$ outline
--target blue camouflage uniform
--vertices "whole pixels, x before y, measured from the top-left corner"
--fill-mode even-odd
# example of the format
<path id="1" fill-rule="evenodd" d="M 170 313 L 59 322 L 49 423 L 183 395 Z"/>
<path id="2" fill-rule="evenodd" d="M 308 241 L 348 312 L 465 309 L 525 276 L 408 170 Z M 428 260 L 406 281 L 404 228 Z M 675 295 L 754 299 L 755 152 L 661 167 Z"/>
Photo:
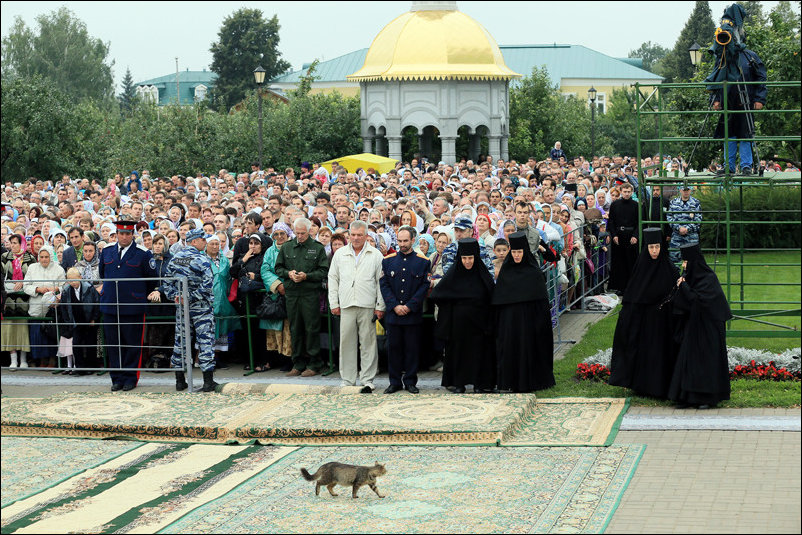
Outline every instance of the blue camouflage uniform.
<path id="1" fill-rule="evenodd" d="M 691 196 L 687 201 L 683 201 L 679 196 L 674 198 L 670 201 L 669 208 L 666 218 L 672 229 L 672 234 L 670 242 L 670 250 L 669 254 L 671 261 L 676 263 L 681 260 L 679 248 L 685 245 L 699 243 L 699 233 L 702 219 L 701 204 L 699 200 Z M 684 236 L 680 234 L 680 227 L 685 226 L 688 231 Z"/>
<path id="2" fill-rule="evenodd" d="M 181 306 L 176 313 L 176 330 L 174 350 L 171 359 L 171 367 L 176 368 L 183 368 L 182 361 L 185 336 L 191 336 L 193 330 L 199 351 L 199 362 L 202 372 L 215 370 L 214 350 L 215 324 L 213 309 L 214 294 L 213 289 L 214 276 L 211 267 L 211 261 L 207 255 L 193 246 L 189 246 L 176 253 L 169 262 L 166 275 L 168 278 L 163 285 L 165 295 L 172 300 L 179 295 L 180 287 L 177 281 L 169 278 L 184 277 L 188 280 L 190 327 L 190 333 L 185 333 Z"/>
<path id="3" fill-rule="evenodd" d="M 442 256 L 442 262 L 443 274 L 447 273 L 456 260 L 457 252 L 457 241 L 454 241 L 447 246 L 443 251 Z M 489 245 L 480 246 L 480 257 L 482 261 L 487 268 L 491 275 L 495 280 L 495 271 L 493 261 L 495 255 L 487 251 L 492 251 Z"/>
<path id="4" fill-rule="evenodd" d="M 421 345 L 423 314 L 423 304 L 429 285 L 428 274 L 430 266 L 429 259 L 412 251 L 406 254 L 400 252 L 391 254 L 382 260 L 382 275 L 380 279 L 380 289 L 386 305 L 385 322 L 388 340 L 388 368 L 390 384 L 407 388 L 416 385 Z M 399 305 L 406 305 L 411 311 L 406 315 L 400 316 L 395 313 L 394 308 Z"/>

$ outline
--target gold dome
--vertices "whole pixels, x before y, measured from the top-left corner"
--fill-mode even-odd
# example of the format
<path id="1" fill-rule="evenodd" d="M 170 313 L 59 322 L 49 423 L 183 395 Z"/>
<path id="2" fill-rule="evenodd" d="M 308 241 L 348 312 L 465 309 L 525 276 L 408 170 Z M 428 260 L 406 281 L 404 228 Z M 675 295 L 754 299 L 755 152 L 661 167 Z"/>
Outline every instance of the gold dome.
<path id="1" fill-rule="evenodd" d="M 414 4 L 428 4 L 424 2 L 414 2 L 412 10 L 391 21 L 376 37 L 367 53 L 363 67 L 357 72 L 347 76 L 349 81 L 408 80 L 444 80 L 448 79 L 469 80 L 492 80 L 517 78 L 521 76 L 508 68 L 496 42 L 483 26 L 470 17 L 458 11 L 455 4 L 449 9 L 446 2 L 430 3 L 446 9 L 434 9 Z"/>

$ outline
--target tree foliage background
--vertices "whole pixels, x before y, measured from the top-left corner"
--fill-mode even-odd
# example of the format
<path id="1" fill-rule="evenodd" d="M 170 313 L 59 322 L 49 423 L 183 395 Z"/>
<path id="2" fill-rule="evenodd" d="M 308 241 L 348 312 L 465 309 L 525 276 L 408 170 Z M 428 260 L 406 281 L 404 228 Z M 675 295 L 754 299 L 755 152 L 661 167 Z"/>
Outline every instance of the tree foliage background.
<path id="1" fill-rule="evenodd" d="M 108 59 L 109 44 L 90 36 L 84 23 L 64 6 L 56 11 L 36 17 L 38 31 L 29 28 L 21 18 L 17 16 L 8 36 L 2 39 L 2 79 L 27 78 L 38 75 L 47 80 L 60 90 L 76 100 L 88 99 L 98 101 L 110 100 L 114 95 L 112 68 L 115 62 Z"/>
<path id="2" fill-rule="evenodd" d="M 63 174 L 104 180 L 116 173 L 146 168 L 154 175 L 191 174 L 219 169 L 246 170 L 257 155 L 257 98 L 251 74 L 258 59 L 244 59 L 231 88 L 218 78 L 217 93 L 239 104 L 232 109 L 202 104 L 184 107 L 147 104 L 131 96 L 132 80 L 126 75 L 119 100 L 115 105 L 107 46 L 87 34 L 85 25 L 64 8 L 38 19 L 39 31 L 28 28 L 19 19 L 2 44 L 2 119 L 0 159 L 4 180 L 20 181 L 32 176 L 51 180 Z M 363 150 L 359 132 L 359 97 L 312 93 L 313 65 L 287 104 L 264 98 L 264 167 L 298 167 L 302 161 L 321 161 Z M 543 68 L 537 68 L 511 89 L 509 153 L 514 159 L 544 159 L 555 141 L 561 141 L 568 156 L 591 154 L 591 112 L 584 99 L 562 95 Z M 800 16 L 789 1 L 781 1 L 768 13 L 764 13 L 759 2 L 747 2 L 747 44 L 763 58 L 770 80 L 800 80 Z M 635 90 L 627 88 L 609 94 L 607 114 L 595 114 L 595 155 L 636 154 Z M 277 49 L 278 19 L 264 20 L 259 10 L 240 10 L 224 21 L 221 37 L 236 34 L 241 38 L 258 28 L 275 33 L 273 65 L 262 63 L 270 78 L 286 68 Z M 688 53 L 684 41 L 691 37 L 705 48 L 712 42 L 712 27 L 697 35 L 692 28 L 709 26 L 711 15 L 699 2 L 672 52 Z M 798 114 L 756 115 L 759 135 L 798 135 L 800 119 Z M 707 105 L 707 94 L 702 88 L 666 91 L 665 105 L 674 110 L 704 110 Z M 703 122 L 702 115 L 660 120 L 664 135 L 697 137 Z M 702 80 L 712 68 L 710 57 L 688 76 L 671 62 L 645 43 L 653 53 L 653 69 L 673 69 L 675 81 Z M 767 109 L 800 109 L 800 87 L 770 88 Z M 800 142 L 760 142 L 760 155 L 800 159 Z M 692 165 L 697 168 L 722 155 L 720 143 L 700 143 Z M 691 143 L 664 144 L 664 154 L 689 154 Z M 66 64 L 55 52 L 55 43 L 64 44 L 65 34 L 82 53 L 66 47 Z M 98 73 L 93 91 L 81 87 L 82 73 Z M 642 118 L 641 135 L 650 136 L 656 127 L 654 117 Z M 657 146 L 643 145 L 643 154 L 656 154 Z M 707 124 L 709 136 L 714 124 Z M 81 55 L 83 62 L 71 61 Z"/>
<path id="3" fill-rule="evenodd" d="M 215 86 L 215 105 L 225 111 L 242 100 L 254 86 L 253 70 L 260 64 L 266 71 L 265 82 L 285 72 L 290 68 L 290 64 L 281 58 L 281 54 L 278 49 L 280 25 L 277 16 L 265 20 L 262 10 L 243 8 L 236 11 L 224 20 L 218 35 L 218 40 L 210 47 L 213 57 L 211 68 L 218 76 Z"/>

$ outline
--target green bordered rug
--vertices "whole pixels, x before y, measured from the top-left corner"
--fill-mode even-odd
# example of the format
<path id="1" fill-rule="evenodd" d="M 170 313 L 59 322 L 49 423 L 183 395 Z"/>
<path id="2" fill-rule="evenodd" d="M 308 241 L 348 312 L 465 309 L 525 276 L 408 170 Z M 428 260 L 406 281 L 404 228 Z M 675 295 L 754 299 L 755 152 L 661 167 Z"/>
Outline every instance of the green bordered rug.
<path id="1" fill-rule="evenodd" d="M 625 399 L 551 398 L 539 403 L 534 394 L 414 395 L 385 396 L 309 393 L 288 391 L 271 393 L 235 393 L 228 395 L 200 395 L 196 393 L 137 393 L 133 394 L 97 393 L 65 393 L 42 399 L 24 398 L 5 398 L 1 407 L 2 435 L 7 436 L 86 438 L 126 438 L 145 441 L 295 445 L 402 445 L 406 444 L 527 446 L 532 445 L 606 445 L 612 442 L 620 418 L 628 405 Z"/>
<path id="2" fill-rule="evenodd" d="M 550 447 L 486 448 L 399 446 L 314 448 L 146 443 L 125 444 L 129 451 L 113 450 L 113 441 L 91 441 L 108 446 L 106 462 L 89 464 L 80 472 L 21 497 L 2 508 L 2 532 L 233 533 L 386 532 L 390 533 L 521 532 L 539 533 L 558 532 L 602 533 L 610 520 L 636 468 L 645 446 L 628 444 L 599 448 Z M 312 471 L 329 460 L 364 465 L 379 461 L 386 465 L 388 473 L 378 479 L 378 488 L 386 497 L 381 499 L 364 487 L 358 500 L 351 499 L 348 490 L 338 486 L 340 496 L 314 495 L 314 485 L 300 478 L 302 466 Z M 32 474 L 53 468 L 44 458 L 63 455 L 85 458 L 75 447 L 77 440 L 17 438 L 3 440 L 4 453 Z M 42 455 L 32 456 L 31 449 L 39 449 Z M 7 475 L 4 470 L 2 481 L 5 488 Z"/>

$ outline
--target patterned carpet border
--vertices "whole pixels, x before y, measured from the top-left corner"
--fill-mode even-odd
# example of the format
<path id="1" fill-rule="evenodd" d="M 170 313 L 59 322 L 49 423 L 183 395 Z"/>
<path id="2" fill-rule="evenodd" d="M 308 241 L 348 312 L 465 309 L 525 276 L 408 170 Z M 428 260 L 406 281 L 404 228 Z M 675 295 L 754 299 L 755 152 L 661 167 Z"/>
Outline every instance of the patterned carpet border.
<path id="1" fill-rule="evenodd" d="M 356 533 L 373 532 L 402 533 L 552 533 L 556 532 L 603 533 L 612 518 L 645 450 L 643 445 L 630 444 L 599 448 L 426 448 L 422 447 L 326 448 L 303 448 L 292 453 L 229 492 L 162 528 L 158 533 L 293 533 L 326 532 Z M 351 500 L 348 488 L 337 487 L 338 497 L 329 496 L 325 489 L 315 497 L 314 484 L 301 480 L 297 471 L 303 466 L 311 471 L 330 460 L 367 466 L 375 461 L 384 462 L 389 472 L 377 481 L 378 489 L 387 496 L 382 500 L 365 487 L 359 493 L 359 500 Z"/>
<path id="2" fill-rule="evenodd" d="M 630 398 L 588 398 L 564 397 L 562 398 L 543 398 L 538 400 L 538 410 L 531 413 L 523 422 L 519 424 L 511 435 L 504 438 L 498 445 L 506 447 L 538 446 L 542 447 L 581 446 L 599 447 L 612 445 L 620 428 L 622 420 L 630 405 Z"/>
<path id="3" fill-rule="evenodd" d="M 237 446 L 139 443 L 136 448 L 2 508 L 2 533 L 21 531 L 39 533 L 154 532 L 192 510 L 221 496 L 291 452 L 293 448 L 241 447 Z"/>
<path id="4" fill-rule="evenodd" d="M 97 467 L 142 446 L 141 442 L 106 441 L 73 439 L 46 438 L 40 439 L 54 447 L 46 448 L 30 447 L 30 440 L 22 437 L 12 437 L 2 436 L 0 440 L 0 446 L 3 452 L 0 464 L 2 475 L 2 503 L 0 507 L 5 508 L 17 502 L 44 491 L 80 474 Z M 34 471 L 30 470 L 31 463 L 36 463 L 38 468 Z M 58 455 L 53 455 L 53 451 L 59 451 Z"/>
<path id="5" fill-rule="evenodd" d="M 153 442 L 329 446 L 354 445 L 436 445 L 567 446 L 609 446 L 613 441 L 629 403 L 629 399 L 609 398 L 552 398 L 539 400 L 532 394 L 476 394 L 464 396 L 428 395 L 389 397 L 300 393 L 293 389 L 282 393 L 258 394 L 201 395 L 188 393 L 118 395 L 110 393 L 66 393 L 43 399 L 5 398 L 2 407 L 2 435 L 7 436 L 86 438 L 121 438 Z"/>

